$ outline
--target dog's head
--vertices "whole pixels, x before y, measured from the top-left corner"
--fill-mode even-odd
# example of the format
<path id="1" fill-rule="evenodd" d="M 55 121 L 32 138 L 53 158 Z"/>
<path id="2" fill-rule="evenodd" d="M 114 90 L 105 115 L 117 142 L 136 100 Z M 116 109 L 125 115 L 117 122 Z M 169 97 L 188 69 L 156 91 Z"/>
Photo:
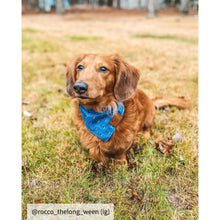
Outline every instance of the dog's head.
<path id="1" fill-rule="evenodd" d="M 80 102 L 86 103 L 93 102 L 98 102 L 100 99 L 111 96 L 115 98 L 119 102 L 126 100 L 134 94 L 136 90 L 139 77 L 139 71 L 133 66 L 124 61 L 120 55 L 103 55 L 85 54 L 77 57 L 73 63 L 68 67 L 66 76 L 67 78 L 66 87 L 69 95 L 74 98 L 78 98 Z"/>

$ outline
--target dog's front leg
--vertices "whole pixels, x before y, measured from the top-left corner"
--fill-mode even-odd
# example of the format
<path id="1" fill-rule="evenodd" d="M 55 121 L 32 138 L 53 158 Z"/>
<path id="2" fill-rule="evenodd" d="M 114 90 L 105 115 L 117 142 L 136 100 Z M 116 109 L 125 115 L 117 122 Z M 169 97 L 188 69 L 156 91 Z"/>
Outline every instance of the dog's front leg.
<path id="1" fill-rule="evenodd" d="M 115 155 L 116 163 L 123 165 L 127 165 L 127 163 L 126 152 L 121 153 L 123 154 Z"/>
<path id="2" fill-rule="evenodd" d="M 101 162 L 106 163 L 109 159 L 109 157 L 101 150 L 99 146 L 98 147 L 94 147 L 89 149 L 89 154 L 91 158 L 98 162 Z"/>

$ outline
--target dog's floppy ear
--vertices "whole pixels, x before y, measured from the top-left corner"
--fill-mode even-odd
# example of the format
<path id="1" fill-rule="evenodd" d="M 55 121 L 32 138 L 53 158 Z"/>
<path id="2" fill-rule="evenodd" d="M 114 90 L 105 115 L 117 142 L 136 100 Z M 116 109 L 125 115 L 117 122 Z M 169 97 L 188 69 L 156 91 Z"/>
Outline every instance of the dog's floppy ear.
<path id="1" fill-rule="evenodd" d="M 71 97 L 75 97 L 74 90 L 73 86 L 74 86 L 76 79 L 76 73 L 75 66 L 75 62 L 72 63 L 72 64 L 67 67 L 66 76 L 66 88 L 67 92 Z"/>
<path id="2" fill-rule="evenodd" d="M 76 81 L 76 67 L 79 62 L 87 56 L 87 54 L 82 54 L 80 55 L 74 60 L 73 61 L 67 68 L 66 75 L 66 88 L 67 92 L 71 97 L 75 97 L 74 90 L 74 88 L 73 87 Z"/>
<path id="3" fill-rule="evenodd" d="M 116 54 L 114 55 L 112 55 L 111 58 L 113 59 L 115 66 L 115 73 L 116 79 L 114 89 L 114 94 L 115 98 L 119 101 L 123 101 L 127 99 L 132 96 L 135 92 L 137 87 L 137 85 L 140 75 L 139 70 L 137 69 L 133 66 L 124 61 L 122 57 L 120 55 Z"/>

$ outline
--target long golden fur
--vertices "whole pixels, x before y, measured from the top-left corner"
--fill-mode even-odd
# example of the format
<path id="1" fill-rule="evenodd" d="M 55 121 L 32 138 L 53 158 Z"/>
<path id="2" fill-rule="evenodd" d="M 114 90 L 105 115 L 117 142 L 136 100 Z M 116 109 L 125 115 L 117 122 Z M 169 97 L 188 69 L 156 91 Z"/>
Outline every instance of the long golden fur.
<path id="1" fill-rule="evenodd" d="M 103 55 L 85 54 L 80 56 L 68 67 L 66 77 L 67 77 L 67 81 L 66 85 L 68 94 L 73 98 L 73 100 L 75 111 L 72 120 L 78 131 L 82 145 L 89 150 L 89 154 L 94 160 L 102 162 L 107 162 L 110 156 L 114 156 L 119 163 L 126 163 L 126 152 L 132 145 L 137 138 L 139 134 L 143 133 L 146 138 L 149 137 L 151 127 L 153 123 L 155 115 L 155 106 L 152 100 L 142 91 L 136 88 L 137 86 L 140 74 L 138 69 L 127 63 L 119 54 L 111 55 Z M 123 119 L 121 121 L 116 127 L 115 131 L 109 141 L 104 142 L 88 130 L 83 121 L 79 107 L 79 103 L 85 107 L 94 109 L 96 111 L 102 111 L 103 107 L 113 108 L 116 112 L 116 104 L 121 102 L 123 102 L 125 107 Z M 85 82 L 88 86 L 88 90 L 82 94 L 77 94 L 74 90 L 74 84 L 77 82 Z M 106 67 L 106 71 L 101 71 L 101 67 Z M 82 70 L 78 68 L 81 64 L 84 68 Z"/>

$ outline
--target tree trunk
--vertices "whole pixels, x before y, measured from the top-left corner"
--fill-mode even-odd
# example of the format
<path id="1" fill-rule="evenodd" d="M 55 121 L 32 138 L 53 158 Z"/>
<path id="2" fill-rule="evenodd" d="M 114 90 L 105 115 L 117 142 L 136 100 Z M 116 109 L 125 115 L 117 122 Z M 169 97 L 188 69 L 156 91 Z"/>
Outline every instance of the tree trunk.
<path id="1" fill-rule="evenodd" d="M 70 5 L 72 5 L 77 4 L 77 0 L 70 0 Z"/>
<path id="2" fill-rule="evenodd" d="M 56 11 L 57 13 L 62 15 L 62 13 L 63 15 L 65 11 L 64 8 L 64 1 L 62 0 L 57 0 L 56 7 Z"/>
<path id="3" fill-rule="evenodd" d="M 113 0 L 108 0 L 107 3 L 108 6 L 112 7 L 113 4 Z"/>
<path id="4" fill-rule="evenodd" d="M 153 17 L 157 16 L 155 14 L 155 4 L 154 0 L 148 0 L 148 17 L 151 17 L 149 18 Z"/>
<path id="5" fill-rule="evenodd" d="M 119 0 L 117 0 L 117 9 L 121 9 L 121 1 Z"/>
<path id="6" fill-rule="evenodd" d="M 138 0 L 138 8 L 141 9 L 141 0 Z"/>
<path id="7" fill-rule="evenodd" d="M 180 12 L 184 13 L 188 13 L 189 11 L 189 0 L 181 0 L 180 8 Z"/>
<path id="8" fill-rule="evenodd" d="M 26 7 L 34 9 L 34 8 L 38 8 L 38 0 L 22 0 L 22 5 L 26 6 Z"/>
<path id="9" fill-rule="evenodd" d="M 105 2 L 103 1 L 105 0 L 100 0 L 98 1 L 100 6 L 103 6 Z"/>

